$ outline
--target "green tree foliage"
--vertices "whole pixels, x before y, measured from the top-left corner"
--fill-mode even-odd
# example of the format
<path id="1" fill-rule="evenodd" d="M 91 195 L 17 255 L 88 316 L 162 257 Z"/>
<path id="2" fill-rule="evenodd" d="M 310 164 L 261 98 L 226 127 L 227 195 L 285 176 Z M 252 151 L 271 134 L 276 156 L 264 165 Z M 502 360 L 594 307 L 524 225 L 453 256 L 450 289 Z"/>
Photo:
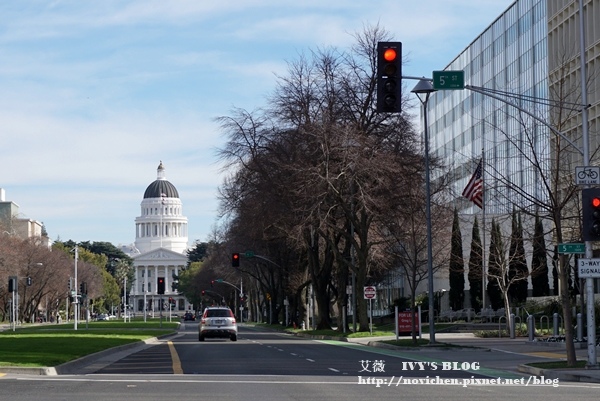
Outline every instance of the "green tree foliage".
<path id="1" fill-rule="evenodd" d="M 103 266 L 97 265 L 106 269 L 111 275 L 115 276 L 115 271 L 116 263 L 112 263 L 118 260 L 126 262 L 131 267 L 133 263 L 133 259 L 126 254 L 121 250 L 109 242 L 97 241 L 93 242 L 85 241 L 77 243 L 72 240 L 62 242 L 57 240 L 55 243 L 64 248 L 69 250 L 78 246 L 80 257 L 85 253 L 81 250 L 86 250 L 93 254 L 105 256 L 105 261 Z M 90 263 L 96 264 L 90 260 Z"/>
<path id="2" fill-rule="evenodd" d="M 472 237 L 471 248 L 468 267 L 468 277 L 470 288 L 470 295 L 471 307 L 476 311 L 480 311 L 482 306 L 482 281 L 483 277 L 482 273 L 483 269 L 483 258 L 482 260 L 483 251 L 479 228 L 477 216 L 475 217 L 472 230 Z"/>
<path id="3" fill-rule="evenodd" d="M 450 289 L 449 294 L 450 306 L 452 310 L 458 310 L 463 309 L 465 280 L 464 275 L 464 264 L 462 244 L 462 236 L 460 231 L 459 218 L 457 209 L 455 207 L 454 214 L 452 232 L 449 274 Z"/>
<path id="4" fill-rule="evenodd" d="M 97 312 L 112 312 L 111 309 L 114 306 L 118 306 L 122 302 L 121 297 L 121 291 L 119 285 L 113 276 L 105 270 L 102 270 L 102 281 L 103 291 L 102 295 L 96 298 L 94 302 L 94 307 Z"/>
<path id="5" fill-rule="evenodd" d="M 550 295 L 549 278 L 549 270 L 547 260 L 547 256 L 543 225 L 543 223 L 538 214 L 535 215 L 535 229 L 534 233 L 531 269 L 532 273 L 532 294 L 534 297 Z"/>
<path id="6" fill-rule="evenodd" d="M 202 262 L 192 262 L 185 271 L 181 271 L 179 275 L 178 292 L 186 297 L 190 303 L 199 308 L 202 304 L 202 290 L 207 289 L 207 284 L 203 281 L 201 276 L 202 268 Z"/>
<path id="7" fill-rule="evenodd" d="M 488 272 L 489 278 L 487 286 L 487 291 L 492 309 L 496 310 L 503 307 L 504 303 L 501 288 L 498 281 L 502 279 L 503 270 L 503 266 L 505 266 L 505 257 L 500 228 L 499 224 L 492 218 L 491 226 L 491 230 L 489 254 Z"/>
<path id="8" fill-rule="evenodd" d="M 514 211 L 512 217 L 512 229 L 510 241 L 508 275 L 508 281 L 510 286 L 508 291 L 511 303 L 524 303 L 527 298 L 527 293 L 528 283 L 527 278 L 529 275 L 525 254 L 522 224 L 520 214 Z"/>
<path id="9" fill-rule="evenodd" d="M 191 263 L 196 262 L 200 262 L 204 260 L 208 255 L 209 243 L 203 242 L 197 242 L 193 248 L 187 251 L 188 263 L 188 268 Z"/>

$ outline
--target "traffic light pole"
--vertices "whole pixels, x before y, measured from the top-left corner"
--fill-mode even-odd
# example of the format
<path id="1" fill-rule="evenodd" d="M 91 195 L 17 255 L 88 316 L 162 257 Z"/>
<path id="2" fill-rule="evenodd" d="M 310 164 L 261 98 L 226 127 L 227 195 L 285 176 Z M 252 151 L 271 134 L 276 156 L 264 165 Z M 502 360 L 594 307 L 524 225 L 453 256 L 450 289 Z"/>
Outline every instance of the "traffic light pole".
<path id="1" fill-rule="evenodd" d="M 582 110 L 582 130 L 583 152 L 583 162 L 585 166 L 589 166 L 589 152 L 588 109 L 587 86 L 585 31 L 585 19 L 583 13 L 583 0 L 579 0 L 579 22 L 580 44 L 580 71 L 582 98 L 582 103 L 584 106 Z M 586 367 L 590 369 L 598 369 L 596 350 L 596 336 L 594 298 L 593 278 L 588 277 L 586 280 L 586 305 L 588 362 Z M 592 241 L 585 241 L 586 258 L 593 258 Z"/>

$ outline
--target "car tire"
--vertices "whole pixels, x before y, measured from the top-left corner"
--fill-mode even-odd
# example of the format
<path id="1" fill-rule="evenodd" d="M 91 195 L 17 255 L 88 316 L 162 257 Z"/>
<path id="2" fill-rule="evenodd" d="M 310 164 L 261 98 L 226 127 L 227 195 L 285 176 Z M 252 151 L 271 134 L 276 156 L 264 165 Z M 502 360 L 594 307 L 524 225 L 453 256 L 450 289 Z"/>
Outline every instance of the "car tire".
<path id="1" fill-rule="evenodd" d="M 232 336 L 231 334 L 231 338 L 230 336 L 231 341 L 237 341 L 237 335 L 233 334 Z"/>
<path id="2" fill-rule="evenodd" d="M 200 335 L 199 336 L 199 341 L 204 341 L 204 336 Z"/>

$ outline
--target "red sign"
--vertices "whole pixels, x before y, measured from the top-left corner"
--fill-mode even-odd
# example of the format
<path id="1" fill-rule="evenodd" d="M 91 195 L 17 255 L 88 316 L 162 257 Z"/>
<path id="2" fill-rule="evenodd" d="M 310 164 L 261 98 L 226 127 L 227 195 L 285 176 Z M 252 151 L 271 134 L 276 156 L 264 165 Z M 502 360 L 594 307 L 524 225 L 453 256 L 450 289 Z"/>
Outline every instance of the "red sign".
<path id="1" fill-rule="evenodd" d="M 412 316 L 414 313 L 415 319 L 415 330 L 418 334 L 419 326 L 419 316 L 417 312 L 404 311 L 406 312 L 398 312 L 398 333 L 412 333 Z"/>
<path id="2" fill-rule="evenodd" d="M 372 299 L 376 298 L 376 288 L 373 286 L 365 286 L 364 289 L 364 299 Z"/>

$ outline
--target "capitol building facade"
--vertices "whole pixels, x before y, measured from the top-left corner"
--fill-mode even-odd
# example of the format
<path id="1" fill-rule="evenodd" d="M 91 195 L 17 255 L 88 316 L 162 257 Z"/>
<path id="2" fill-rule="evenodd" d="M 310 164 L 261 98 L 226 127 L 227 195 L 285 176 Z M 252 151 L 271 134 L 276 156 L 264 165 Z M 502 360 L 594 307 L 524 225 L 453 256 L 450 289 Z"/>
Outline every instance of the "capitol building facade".
<path id="1" fill-rule="evenodd" d="M 187 264 L 188 236 L 188 219 L 183 215 L 182 204 L 176 187 L 166 179 L 164 164 L 161 161 L 157 169 L 157 178 L 146 188 L 141 205 L 141 213 L 135 220 L 135 230 L 136 234 L 135 245 L 128 253 L 133 259 L 134 279 L 129 296 L 129 301 L 134 313 L 145 313 L 152 314 L 157 313 L 161 310 L 175 313 L 190 310 L 192 306 L 172 285 L 181 270 L 185 269 Z M 164 295 L 158 295 L 157 290 L 159 280 L 164 281 L 165 289 Z"/>

